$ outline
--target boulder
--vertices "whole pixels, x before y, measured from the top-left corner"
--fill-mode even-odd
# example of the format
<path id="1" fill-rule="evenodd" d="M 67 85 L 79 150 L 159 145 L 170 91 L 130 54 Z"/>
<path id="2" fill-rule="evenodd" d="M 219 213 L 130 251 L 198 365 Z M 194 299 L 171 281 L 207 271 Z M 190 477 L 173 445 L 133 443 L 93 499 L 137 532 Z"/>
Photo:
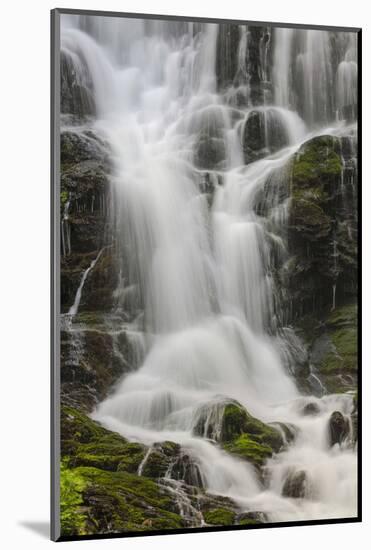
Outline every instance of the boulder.
<path id="1" fill-rule="evenodd" d="M 320 408 L 317 403 L 313 402 L 309 402 L 304 406 L 302 410 L 302 414 L 306 416 L 314 416 L 320 413 Z"/>
<path id="2" fill-rule="evenodd" d="M 290 498 L 304 498 L 306 493 L 307 485 L 307 473 L 303 470 L 291 471 L 287 476 L 282 489 L 282 496 Z"/>
<path id="3" fill-rule="evenodd" d="M 331 415 L 329 422 L 329 441 L 331 447 L 336 444 L 340 444 L 349 436 L 350 432 L 350 428 L 349 421 L 342 413 L 338 411 L 334 411 Z"/>

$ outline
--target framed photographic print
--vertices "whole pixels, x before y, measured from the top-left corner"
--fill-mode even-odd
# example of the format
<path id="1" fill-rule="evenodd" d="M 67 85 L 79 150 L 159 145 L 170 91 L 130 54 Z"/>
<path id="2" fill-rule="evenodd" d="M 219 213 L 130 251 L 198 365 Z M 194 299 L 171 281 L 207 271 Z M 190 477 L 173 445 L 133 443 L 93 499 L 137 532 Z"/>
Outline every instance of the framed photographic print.
<path id="1" fill-rule="evenodd" d="M 56 9 L 52 15 L 52 538 L 61 540 L 148 535 L 361 521 L 360 447 L 360 241 L 360 83 L 361 29 Z"/>

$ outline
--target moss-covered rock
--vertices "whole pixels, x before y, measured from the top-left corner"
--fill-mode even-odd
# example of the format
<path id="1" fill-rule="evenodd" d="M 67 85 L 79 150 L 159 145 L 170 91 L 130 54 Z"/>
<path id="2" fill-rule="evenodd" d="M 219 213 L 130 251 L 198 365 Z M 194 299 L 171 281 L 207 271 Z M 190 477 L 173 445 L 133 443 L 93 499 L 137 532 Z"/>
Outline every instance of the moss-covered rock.
<path id="1" fill-rule="evenodd" d="M 219 443 L 226 451 L 250 462 L 255 466 L 259 468 L 263 465 L 267 458 L 271 457 L 274 452 L 279 452 L 284 445 L 284 439 L 282 435 L 282 427 L 270 426 L 249 414 L 243 406 L 236 401 L 226 401 L 221 400 L 205 405 L 200 409 L 194 429 L 196 435 L 213 439 Z M 288 434 L 289 440 L 292 435 Z"/>
<path id="2" fill-rule="evenodd" d="M 224 409 L 221 434 L 221 441 L 225 443 L 235 441 L 237 437 L 248 435 L 253 441 L 271 447 L 276 453 L 280 450 L 283 444 L 282 435 L 273 427 L 269 426 L 251 415 L 237 402 L 233 402 L 226 405 Z"/>
<path id="3" fill-rule="evenodd" d="M 62 535 L 76 535 L 100 533 L 122 533 L 128 531 L 141 531 L 159 529 L 178 529 L 185 525 L 180 515 L 174 511 L 177 507 L 172 497 L 160 486 L 152 480 L 122 471 L 116 472 L 108 472 L 94 467 L 79 467 L 71 469 L 67 467 L 63 469 L 61 478 L 63 486 L 67 486 L 70 491 L 63 490 L 63 500 L 61 504 L 62 515 Z"/>
<path id="4" fill-rule="evenodd" d="M 207 511 L 204 515 L 205 522 L 209 525 L 233 525 L 235 518 L 236 514 L 232 511 L 224 508 L 218 508 Z"/>
<path id="5" fill-rule="evenodd" d="M 308 141 L 299 150 L 292 160 L 290 194 L 291 200 L 289 214 L 288 239 L 290 259 L 279 273 L 280 285 L 289 288 L 287 295 L 291 298 L 289 307 L 294 323 L 302 314 L 317 312 L 332 305 L 334 300 L 338 303 L 343 303 L 356 295 L 357 283 L 357 215 L 354 205 L 354 199 L 347 195 L 354 193 L 354 181 L 356 177 L 356 170 L 354 166 L 349 169 L 344 146 L 344 139 L 331 136 L 319 136 Z M 347 175 L 350 169 L 352 176 Z"/>
<path id="6" fill-rule="evenodd" d="M 246 512 L 239 514 L 236 519 L 236 524 L 241 525 L 256 525 L 260 524 L 265 523 L 269 520 L 268 519 L 265 513 L 261 512 Z"/>
<path id="7" fill-rule="evenodd" d="M 109 471 L 115 471 L 119 470 L 133 473 L 137 472 L 139 465 L 143 459 L 146 451 L 146 447 L 138 443 L 129 442 L 124 438 L 118 434 L 107 430 L 82 412 L 72 407 L 62 406 L 61 413 L 61 454 L 69 459 L 70 466 L 91 466 Z"/>
<path id="8" fill-rule="evenodd" d="M 222 446 L 226 451 L 250 462 L 258 468 L 264 465 L 265 461 L 273 455 L 273 449 L 271 446 L 264 443 L 257 438 L 248 434 L 243 434 L 230 443 L 226 443 Z"/>
<path id="9" fill-rule="evenodd" d="M 165 476 L 171 464 L 175 462 L 180 452 L 180 446 L 174 442 L 168 441 L 156 443 L 152 446 L 143 466 L 142 475 L 156 479 Z"/>
<path id="10" fill-rule="evenodd" d="M 318 376 L 319 376 L 330 393 L 341 393 L 345 391 L 354 390 L 357 385 L 358 351 L 357 337 L 358 332 L 357 325 L 357 307 L 355 303 L 341 306 L 323 315 L 322 319 L 318 321 L 316 329 L 309 337 L 311 341 L 310 348 L 310 358 Z"/>

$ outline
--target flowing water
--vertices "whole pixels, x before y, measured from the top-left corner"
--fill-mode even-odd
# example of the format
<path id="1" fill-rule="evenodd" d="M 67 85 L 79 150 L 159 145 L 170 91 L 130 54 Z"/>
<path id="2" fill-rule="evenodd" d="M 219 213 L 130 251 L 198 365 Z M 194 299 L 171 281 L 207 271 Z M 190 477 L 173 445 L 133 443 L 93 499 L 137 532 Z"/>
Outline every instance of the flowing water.
<path id="1" fill-rule="evenodd" d="M 116 239 L 123 258 L 130 259 L 124 287 L 137 291 L 144 314 L 133 322 L 133 331 L 144 335 L 146 353 L 138 369 L 124 378 L 114 394 L 99 405 L 93 417 L 127 437 L 150 445 L 167 439 L 180 443 L 198 462 L 208 492 L 230 497 L 244 510 L 264 511 L 270 521 L 356 516 L 356 454 L 351 445 L 328 447 L 328 420 L 334 409 L 351 415 L 352 395 L 329 395 L 319 398 L 300 395 L 290 370 L 293 337 L 285 337 L 285 315 L 271 273 L 273 262 L 282 261 L 287 253 L 285 226 L 288 217 L 289 195 L 282 199 L 282 189 L 289 186 L 288 161 L 306 139 L 320 133 L 347 134 L 344 107 L 356 102 L 356 56 L 355 35 L 311 30 L 270 29 L 259 50 L 262 90 L 271 73 L 274 88 L 271 98 L 264 92 L 259 105 L 253 104 L 254 77 L 244 52 L 251 48 L 252 28 L 240 27 L 236 61 L 239 81 L 227 86 L 219 86 L 216 71 L 218 60 L 218 25 L 64 16 L 61 49 L 70 59 L 82 84 L 90 79 L 97 110 L 96 128 L 104 135 L 112 149 Z M 269 480 L 263 485 L 251 465 L 230 456 L 208 440 L 191 435 L 201 406 L 226 398 L 237 399 L 253 415 L 267 422 L 286 422 L 297 426 L 298 435 L 294 443 L 268 461 Z M 246 165 L 244 142 L 249 143 L 250 116 L 259 116 L 265 131 L 264 155 Z M 306 470 L 308 477 L 305 499 L 282 497 L 282 488 L 289 471 Z M 302 416 L 303 405 L 315 401 L 321 410 L 317 416 Z M 169 489 L 178 492 L 189 513 L 189 502 L 173 480 L 166 480 Z M 72 310 L 76 314 L 83 283 L 97 258 L 85 273 Z M 269 67 L 268 43 L 273 45 L 273 69 Z M 257 206 L 263 199 L 266 215 L 257 215 Z M 279 133 L 282 145 L 276 147 L 271 137 Z M 211 145 L 204 162 L 201 151 Z"/>

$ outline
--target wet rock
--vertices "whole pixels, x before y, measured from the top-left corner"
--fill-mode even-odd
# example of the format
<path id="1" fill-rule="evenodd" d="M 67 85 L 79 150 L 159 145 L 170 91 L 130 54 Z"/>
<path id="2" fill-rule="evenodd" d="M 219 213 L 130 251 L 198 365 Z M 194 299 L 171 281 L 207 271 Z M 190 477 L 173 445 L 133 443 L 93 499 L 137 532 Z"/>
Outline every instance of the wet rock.
<path id="1" fill-rule="evenodd" d="M 268 519 L 267 515 L 263 512 L 246 512 L 239 514 L 236 518 L 235 523 L 238 525 L 255 525 L 260 524 L 267 523 Z"/>
<path id="2" fill-rule="evenodd" d="M 302 410 L 302 414 L 306 416 L 313 416 L 319 414 L 320 410 L 320 408 L 317 403 L 313 402 L 310 402 L 305 405 Z"/>
<path id="3" fill-rule="evenodd" d="M 208 137 L 200 138 L 198 142 L 194 159 L 195 164 L 198 168 L 205 169 L 214 169 L 218 167 L 222 164 L 226 157 L 226 153 L 225 144 L 224 140 L 220 138 Z"/>
<path id="4" fill-rule="evenodd" d="M 80 317 L 72 331 L 68 330 L 61 330 L 61 398 L 63 403 L 75 406 L 85 411 L 90 412 L 96 404 L 105 398 L 122 375 L 130 370 L 131 360 L 131 349 L 125 333 L 123 332 L 117 336 L 111 335 L 104 325 L 96 325 L 97 314 L 93 314 Z M 119 338 L 120 354 L 116 354 L 116 342 L 113 338 Z"/>
<path id="5" fill-rule="evenodd" d="M 307 473 L 303 470 L 297 470 L 289 473 L 284 483 L 282 490 L 282 494 L 284 497 L 295 498 L 304 498 L 306 493 L 307 483 Z"/>
<path id="6" fill-rule="evenodd" d="M 97 133 L 87 129 L 80 131 L 62 130 L 60 135 L 61 163 L 62 167 L 71 164 L 75 164 L 84 161 L 93 161 L 109 163 L 108 145 L 99 137 Z"/>
<path id="7" fill-rule="evenodd" d="M 245 163 L 249 163 L 274 152 L 288 145 L 289 139 L 284 120 L 280 112 L 273 108 L 265 110 L 253 110 L 247 116 L 243 129 L 242 141 Z"/>
<path id="8" fill-rule="evenodd" d="M 276 422 L 271 422 L 270 425 L 283 433 L 283 437 L 284 443 L 289 444 L 293 442 L 295 440 L 299 430 L 298 429 L 295 425 L 290 423 Z"/>
<path id="9" fill-rule="evenodd" d="M 258 469 L 262 467 L 267 459 L 271 457 L 274 452 L 279 452 L 284 444 L 284 439 L 279 430 L 260 421 L 249 414 L 243 406 L 236 401 L 225 401 L 221 400 L 204 406 L 199 410 L 193 430 L 193 434 L 216 440 L 226 451 L 252 463 Z"/>
<path id="10" fill-rule="evenodd" d="M 226 123 L 223 108 L 219 106 L 210 106 L 197 116 L 190 119 L 190 129 L 197 137 L 194 152 L 194 163 L 197 168 L 207 170 L 212 170 L 222 166 L 226 158 L 225 134 L 225 129 Z"/>
<path id="11" fill-rule="evenodd" d="M 197 487 L 202 489 L 204 486 L 204 484 L 200 468 L 196 461 L 188 454 L 182 452 L 176 461 L 171 468 L 171 478 L 177 480 L 183 481 L 188 485 Z"/>
<path id="12" fill-rule="evenodd" d="M 295 308 L 291 310 L 294 318 L 307 313 L 319 312 L 325 307 L 332 307 L 335 291 L 337 304 L 356 295 L 357 281 L 357 270 L 355 188 L 356 174 L 354 170 L 346 182 L 341 140 L 330 136 L 321 136 L 312 139 L 303 145 L 296 154 L 292 164 L 291 200 L 288 233 L 289 252 L 292 257 L 287 275 L 291 305 L 295 303 Z"/>
<path id="13" fill-rule="evenodd" d="M 311 316 L 312 326 L 309 318 L 307 325 L 303 324 L 309 344 L 309 353 L 310 361 L 318 377 L 329 393 L 343 393 L 355 389 L 357 385 L 358 352 L 357 339 L 357 306 L 354 302 L 349 304 L 340 306 L 333 310 L 322 315 L 322 319 L 316 319 Z"/>
<path id="14" fill-rule="evenodd" d="M 223 508 L 217 508 L 209 511 L 205 512 L 204 516 L 204 520 L 207 525 L 234 525 L 235 515 L 234 511 Z"/>
<path id="15" fill-rule="evenodd" d="M 330 447 L 336 444 L 340 444 L 349 436 L 350 432 L 349 420 L 339 411 L 334 411 L 331 416 L 329 422 L 329 437 Z"/>
<path id="16" fill-rule="evenodd" d="M 160 442 L 153 445 L 147 458 L 143 466 L 142 473 L 143 476 L 149 477 L 157 479 L 165 476 L 171 466 L 180 454 L 180 445 L 170 442 Z"/>
<path id="17" fill-rule="evenodd" d="M 94 267 L 89 274 L 85 282 L 79 308 L 80 312 L 87 311 L 110 311 L 113 307 L 115 303 L 114 293 L 116 288 L 118 279 L 117 258 L 117 254 L 113 248 L 109 247 L 104 249 Z"/>

